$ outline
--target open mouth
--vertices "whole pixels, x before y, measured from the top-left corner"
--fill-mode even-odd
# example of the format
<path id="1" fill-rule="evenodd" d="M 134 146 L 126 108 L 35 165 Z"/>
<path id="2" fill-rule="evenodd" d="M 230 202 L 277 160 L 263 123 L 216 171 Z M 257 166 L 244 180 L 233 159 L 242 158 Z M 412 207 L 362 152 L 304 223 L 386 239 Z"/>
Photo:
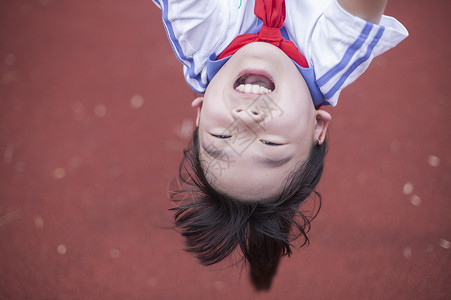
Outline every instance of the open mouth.
<path id="1" fill-rule="evenodd" d="M 234 84 L 234 88 L 236 91 L 248 94 L 256 94 L 258 95 L 271 93 L 275 88 L 275 86 L 271 79 L 264 75 L 260 75 L 247 73 L 241 76 L 236 80 Z"/>

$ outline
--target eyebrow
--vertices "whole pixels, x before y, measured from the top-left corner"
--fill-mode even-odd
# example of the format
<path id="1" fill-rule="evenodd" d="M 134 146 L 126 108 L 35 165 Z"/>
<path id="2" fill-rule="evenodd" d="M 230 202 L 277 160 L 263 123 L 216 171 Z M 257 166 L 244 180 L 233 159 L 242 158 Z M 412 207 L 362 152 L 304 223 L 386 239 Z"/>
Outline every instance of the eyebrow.
<path id="1" fill-rule="evenodd" d="M 280 158 L 274 159 L 267 157 L 263 157 L 257 156 L 256 159 L 259 162 L 273 168 L 279 167 L 287 163 L 291 160 L 293 156 L 288 156 Z"/>
<path id="2" fill-rule="evenodd" d="M 254 159 L 258 161 L 261 164 L 263 164 L 272 168 L 273 168 L 279 167 L 289 162 L 293 157 L 294 156 L 290 155 L 285 157 L 275 159 L 263 156 L 254 156 Z M 230 162 L 229 156 L 224 150 L 215 148 L 216 149 L 212 149 L 204 144 L 202 144 L 202 147 L 205 151 L 208 154 L 212 157 L 219 160 Z"/>
<path id="3" fill-rule="evenodd" d="M 229 156 L 225 151 L 216 147 L 208 147 L 207 145 L 203 144 L 202 143 L 202 147 L 207 154 L 216 159 L 229 162 L 230 161 Z"/>

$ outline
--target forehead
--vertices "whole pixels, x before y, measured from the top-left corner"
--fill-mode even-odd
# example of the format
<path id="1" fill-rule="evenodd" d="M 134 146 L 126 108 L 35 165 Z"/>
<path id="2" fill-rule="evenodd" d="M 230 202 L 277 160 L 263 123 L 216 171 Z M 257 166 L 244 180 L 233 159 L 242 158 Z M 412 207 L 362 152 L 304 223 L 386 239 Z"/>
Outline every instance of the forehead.
<path id="1" fill-rule="evenodd" d="M 275 159 L 253 158 L 252 154 L 240 156 L 229 154 L 225 151 L 205 149 L 201 146 L 199 150 L 201 165 L 209 182 L 214 188 L 223 193 L 238 199 L 245 201 L 264 201 L 275 197 L 281 193 L 289 175 L 298 167 L 302 164 L 302 160 L 297 160 L 293 157 L 287 157 L 280 159 Z"/>

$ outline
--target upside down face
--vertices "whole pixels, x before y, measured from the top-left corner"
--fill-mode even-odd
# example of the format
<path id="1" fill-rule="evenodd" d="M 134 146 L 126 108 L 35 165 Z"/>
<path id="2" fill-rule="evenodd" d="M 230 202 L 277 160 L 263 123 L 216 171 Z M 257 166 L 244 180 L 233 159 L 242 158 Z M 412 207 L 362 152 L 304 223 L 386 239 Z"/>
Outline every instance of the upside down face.
<path id="1" fill-rule="evenodd" d="M 307 158 L 311 147 L 316 142 L 323 143 L 331 115 L 321 110 L 315 110 L 309 90 L 303 77 L 289 57 L 277 47 L 267 43 L 255 42 L 243 47 L 220 69 L 207 88 L 204 97 L 195 99 L 191 105 L 198 110 L 197 125 L 199 129 L 200 151 L 200 160 L 210 182 L 219 191 L 243 201 L 263 201 L 271 199 L 280 193 L 288 175 Z"/>

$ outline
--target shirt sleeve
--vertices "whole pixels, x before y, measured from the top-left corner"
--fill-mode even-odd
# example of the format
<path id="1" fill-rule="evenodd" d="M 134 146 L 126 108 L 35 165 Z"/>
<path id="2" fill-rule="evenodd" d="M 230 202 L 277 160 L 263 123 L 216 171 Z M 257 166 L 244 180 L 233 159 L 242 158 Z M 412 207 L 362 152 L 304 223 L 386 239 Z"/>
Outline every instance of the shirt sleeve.
<path id="1" fill-rule="evenodd" d="M 310 34 L 308 43 L 307 56 L 314 68 L 317 84 L 324 96 L 326 101 L 334 107 L 337 103 L 341 90 L 356 80 L 368 67 L 373 58 L 394 47 L 409 35 L 404 26 L 395 19 L 384 15 L 381 20 L 380 24 L 376 25 L 354 16 L 346 11 L 334 0 L 326 9 L 323 14 L 319 17 Z"/>
<path id="2" fill-rule="evenodd" d="M 211 53 L 211 49 L 217 48 L 226 29 L 228 15 L 228 8 L 223 0 L 152 0 L 161 9 L 163 22 L 170 43 L 175 54 L 179 61 L 183 63 L 184 67 L 185 80 L 195 92 L 202 93 L 205 89 L 208 82 L 205 67 L 207 59 Z"/>
<path id="3" fill-rule="evenodd" d="M 161 9 L 161 6 L 159 1 L 157 0 L 152 0 L 157 7 Z"/>

